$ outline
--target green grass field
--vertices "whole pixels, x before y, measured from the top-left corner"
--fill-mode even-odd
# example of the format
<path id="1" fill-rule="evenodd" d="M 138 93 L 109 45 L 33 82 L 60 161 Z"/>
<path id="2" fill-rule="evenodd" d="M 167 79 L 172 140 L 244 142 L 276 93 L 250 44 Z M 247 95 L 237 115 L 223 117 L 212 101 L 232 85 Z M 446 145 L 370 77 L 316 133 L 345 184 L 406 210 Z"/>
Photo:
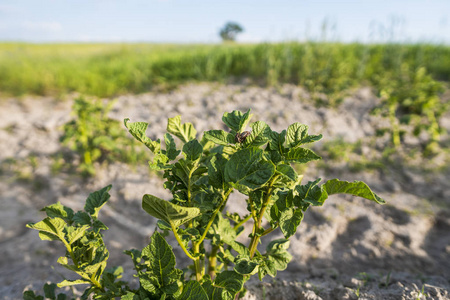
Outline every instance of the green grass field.
<path id="1" fill-rule="evenodd" d="M 88 95 L 103 97 L 109 97 L 126 93 L 139 93 L 148 91 L 155 87 L 171 88 L 189 81 L 213 81 L 226 82 L 246 78 L 259 85 L 274 86 L 285 83 L 301 84 L 311 91 L 331 94 L 361 85 L 379 86 L 386 78 L 395 79 L 404 75 L 405 71 L 413 73 L 421 67 L 436 80 L 450 82 L 450 47 L 446 46 L 420 44 L 412 45 L 392 44 L 374 45 L 327 43 L 310 43 L 257 44 L 185 45 L 153 44 L 46 44 L 0 43 L 0 92 L 1 96 L 38 95 L 53 95 L 57 96 L 74 91 Z"/>

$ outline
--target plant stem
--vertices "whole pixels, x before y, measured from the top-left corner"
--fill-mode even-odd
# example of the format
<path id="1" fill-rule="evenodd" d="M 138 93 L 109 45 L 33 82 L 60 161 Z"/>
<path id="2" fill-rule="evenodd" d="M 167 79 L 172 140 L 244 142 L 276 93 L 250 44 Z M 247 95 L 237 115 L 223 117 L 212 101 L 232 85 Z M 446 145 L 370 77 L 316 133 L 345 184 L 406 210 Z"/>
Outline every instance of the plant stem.
<path id="1" fill-rule="evenodd" d="M 192 174 L 195 169 L 196 168 L 192 168 L 189 173 L 188 177 L 187 192 L 187 206 L 190 207 L 191 205 L 191 178 Z M 187 227 L 190 228 L 194 227 L 193 226 L 193 220 L 190 220 L 188 223 Z"/>
<path id="2" fill-rule="evenodd" d="M 67 251 L 68 251 L 71 258 L 74 264 L 74 265 L 77 269 L 79 268 L 77 260 L 75 258 L 74 254 L 70 245 L 63 237 L 61 240 L 64 244 L 66 247 Z"/>
<path id="3" fill-rule="evenodd" d="M 273 227 L 269 228 L 262 233 L 261 236 L 264 236 L 270 233 L 275 230 L 278 226 Z"/>
<path id="4" fill-rule="evenodd" d="M 234 226 L 234 230 L 237 231 L 241 225 L 242 226 L 245 223 L 252 217 L 250 213 L 249 215 L 237 224 Z"/>
<path id="5" fill-rule="evenodd" d="M 196 275 L 196 279 L 199 283 L 201 280 L 202 276 L 204 272 L 204 268 L 202 268 L 200 261 L 200 257 L 196 257 L 195 261 L 194 259 L 194 264 Z M 193 251 L 195 254 L 199 253 L 199 247 L 200 243 L 194 243 L 193 246 Z"/>
<path id="6" fill-rule="evenodd" d="M 231 188 L 229 189 L 228 189 L 226 193 L 222 194 L 222 200 L 218 206 L 213 213 L 213 214 L 209 220 L 202 235 L 198 241 L 194 242 L 193 243 L 193 250 L 194 254 L 195 254 L 199 253 L 200 249 L 200 245 L 204 240 L 218 213 L 224 208 L 229 196 L 233 189 Z M 197 281 L 200 281 L 202 277 L 204 274 L 204 267 L 201 266 L 199 257 L 197 257 L 194 261 L 195 271 L 196 269 L 196 275 Z M 210 260 L 209 266 L 211 267 L 211 262 Z M 216 257 L 214 254 L 214 259 L 216 259 Z M 215 267 L 215 261 L 214 263 L 214 269 Z M 211 256 L 209 259 L 211 260 Z"/>
<path id="7" fill-rule="evenodd" d="M 206 236 L 208 231 L 212 224 L 219 211 L 224 207 L 232 190 L 232 188 L 230 188 L 226 193 L 222 195 L 222 200 L 221 202 L 213 213 L 212 217 L 209 220 L 204 232 L 201 237 L 196 243 L 197 244 L 198 244 L 202 243 Z"/>
<path id="8" fill-rule="evenodd" d="M 189 252 L 184 245 L 184 244 L 179 236 L 175 227 L 171 221 L 170 224 L 175 237 L 178 243 L 187 256 L 193 260 L 196 261 L 196 258 L 189 253 Z"/>
<path id="9" fill-rule="evenodd" d="M 100 283 L 96 280 L 92 278 L 91 277 L 90 281 L 103 292 L 105 292 L 105 290 Z"/>
<path id="10" fill-rule="evenodd" d="M 217 255 L 217 253 L 220 247 L 218 246 L 213 246 L 209 256 L 209 259 L 208 272 L 212 280 L 214 280 L 216 271 Z"/>
<path id="11" fill-rule="evenodd" d="M 258 232 L 261 226 L 261 224 L 265 211 L 267 208 L 271 198 L 271 195 L 274 189 L 273 185 L 275 181 L 278 177 L 276 174 L 275 176 L 273 176 L 268 186 L 267 192 L 264 199 L 261 209 L 257 215 L 257 219 L 255 221 L 253 229 L 253 235 L 250 244 L 249 243 L 250 258 L 254 258 L 253 257 L 257 249 L 257 246 L 259 242 L 261 236 Z"/>
<path id="12" fill-rule="evenodd" d="M 395 114 L 397 108 L 397 104 L 391 103 L 389 106 L 389 117 L 392 129 L 392 140 L 394 147 L 394 148 L 398 148 L 400 145 L 400 132 L 398 122 L 396 117 Z"/>

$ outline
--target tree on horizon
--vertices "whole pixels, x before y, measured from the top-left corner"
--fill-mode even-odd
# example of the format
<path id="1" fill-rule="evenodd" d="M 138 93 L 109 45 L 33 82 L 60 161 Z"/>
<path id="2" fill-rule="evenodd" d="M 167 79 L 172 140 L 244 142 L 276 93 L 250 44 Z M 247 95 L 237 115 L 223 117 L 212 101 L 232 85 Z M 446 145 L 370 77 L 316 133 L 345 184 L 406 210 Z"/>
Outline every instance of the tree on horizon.
<path id="1" fill-rule="evenodd" d="M 235 22 L 227 22 L 221 30 L 220 30 L 219 34 L 222 39 L 224 42 L 229 41 L 235 41 L 237 34 L 238 34 L 244 31 L 243 27 L 237 23 Z"/>

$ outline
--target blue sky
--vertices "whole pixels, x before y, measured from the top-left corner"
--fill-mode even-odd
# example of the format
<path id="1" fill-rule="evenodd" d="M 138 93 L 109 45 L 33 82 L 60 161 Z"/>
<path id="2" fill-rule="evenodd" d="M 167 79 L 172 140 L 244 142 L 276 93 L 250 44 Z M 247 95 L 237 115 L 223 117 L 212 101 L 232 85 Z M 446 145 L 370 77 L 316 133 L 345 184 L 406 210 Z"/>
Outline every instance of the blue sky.
<path id="1" fill-rule="evenodd" d="M 0 0 L 0 41 L 59 42 L 141 42 L 212 43 L 221 42 L 217 32 L 228 21 L 234 21 L 242 25 L 246 31 L 237 37 L 239 42 L 254 42 L 317 39 L 324 38 L 323 31 L 327 40 L 374 42 L 384 41 L 450 43 L 450 0 L 354 0 L 350 1 L 292 0 L 239 0 L 209 1 L 201 0 L 65 0 Z M 321 29 L 326 24 L 326 31 Z"/>

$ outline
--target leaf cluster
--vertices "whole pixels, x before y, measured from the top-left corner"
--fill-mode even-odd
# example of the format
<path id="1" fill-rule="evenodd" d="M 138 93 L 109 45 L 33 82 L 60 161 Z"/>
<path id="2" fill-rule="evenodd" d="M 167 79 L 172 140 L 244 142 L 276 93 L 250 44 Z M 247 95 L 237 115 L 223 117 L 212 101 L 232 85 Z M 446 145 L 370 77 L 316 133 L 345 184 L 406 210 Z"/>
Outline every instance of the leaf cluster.
<path id="1" fill-rule="evenodd" d="M 402 124 L 412 125 L 413 129 L 410 134 L 418 136 L 423 132 L 429 134 L 426 143 L 427 148 L 434 147 L 436 143 L 440 140 L 440 136 L 445 133 L 445 129 L 440 126 L 439 121 L 442 115 L 446 113 L 450 108 L 450 103 L 441 100 L 440 96 L 445 90 L 443 84 L 433 79 L 426 71 L 423 67 L 416 70 L 412 70 L 406 65 L 402 65 L 399 71 L 394 75 L 395 81 L 390 75 L 379 82 L 380 90 L 380 95 L 383 101 L 379 107 L 374 112 L 390 118 L 390 128 L 382 129 L 379 133 L 387 131 L 392 135 L 394 146 L 399 146 L 401 137 L 408 133 L 398 127 Z"/>
<path id="2" fill-rule="evenodd" d="M 58 261 L 67 267 L 69 258 L 74 262 L 69 267 L 82 277 L 79 281 L 59 283 L 63 285 L 85 283 L 90 285 L 85 294 L 95 293 L 99 299 L 105 295 L 133 299 L 221 299 L 232 300 L 239 294 L 245 292 L 244 283 L 253 275 L 257 274 L 261 281 L 266 275 L 275 277 L 278 271 L 285 270 L 292 257 L 288 251 L 290 243 L 289 238 L 294 235 L 303 218 L 304 214 L 310 206 L 322 206 L 329 195 L 342 193 L 362 197 L 380 204 L 385 202 L 361 181 L 350 182 L 333 179 L 320 184 L 321 179 L 302 184 L 302 176 L 293 168 L 292 164 L 304 164 L 321 158 L 306 146 L 321 139 L 322 135 L 309 135 L 307 125 L 296 123 L 279 133 L 273 130 L 263 121 L 250 122 L 252 115 L 249 111 L 245 112 L 235 111 L 224 114 L 222 120 L 230 130 L 208 130 L 197 140 L 197 132 L 191 123 L 182 123 L 180 115 L 169 119 L 164 140 L 152 140 L 146 134 L 149 124 L 144 122 L 131 122 L 127 119 L 123 122 L 131 135 L 141 142 L 153 153 L 149 168 L 163 172 L 164 186 L 173 195 L 168 201 L 149 194 L 143 196 L 142 207 L 150 215 L 156 218 L 159 230 L 152 235 L 149 245 L 141 251 L 135 249 L 124 251 L 133 260 L 140 287 L 135 291 L 111 278 L 111 285 L 105 286 L 104 271 L 108 253 L 99 234 L 104 227 L 97 219 L 98 211 L 108 198 L 105 193 L 110 187 L 95 193 L 95 204 L 86 204 L 85 213 L 75 213 L 59 204 L 44 209 L 50 217 L 28 227 L 39 230 L 42 239 L 61 240 L 66 246 L 68 254 Z M 193 262 L 188 268 L 181 270 L 176 268 L 176 259 L 171 247 L 163 237 L 167 234 L 173 234 L 185 256 Z M 248 211 L 246 215 L 232 214 L 226 211 L 229 195 L 234 192 L 242 194 Z M 263 252 L 257 249 L 261 239 L 279 228 L 285 237 L 271 240 Z M 246 243 L 240 236 L 248 223 L 252 230 Z"/>
<path id="3" fill-rule="evenodd" d="M 59 202 L 42 209 L 48 216 L 40 222 L 27 224 L 28 228 L 34 229 L 39 231 L 39 236 L 42 240 L 57 241 L 61 242 L 66 248 L 65 255 L 60 257 L 57 262 L 68 270 L 72 271 L 78 275 L 79 279 L 71 280 L 65 280 L 57 284 L 58 288 L 76 285 L 89 285 L 81 297 L 83 299 L 88 299 L 89 295 L 95 294 L 97 299 L 110 299 L 119 296 L 123 293 L 123 282 L 119 281 L 123 271 L 121 267 L 110 269 L 106 269 L 109 253 L 104 243 L 102 231 L 109 229 L 103 222 L 98 219 L 98 215 L 100 210 L 106 203 L 110 197 L 108 192 L 111 188 L 111 184 L 98 191 L 91 193 L 88 197 L 83 211 L 74 212 L 71 208 L 64 206 Z M 52 285 L 44 289 L 46 298 L 55 299 L 57 298 L 47 296 L 56 288 Z M 24 294 L 24 299 L 40 299 L 38 298 L 25 298 L 34 296 L 30 290 Z M 65 299 L 63 295 L 59 295 L 57 299 Z"/>
<path id="4" fill-rule="evenodd" d="M 143 197 L 143 209 L 158 220 L 159 229 L 172 232 L 187 256 L 193 260 L 192 275 L 203 284 L 206 276 L 215 280 L 225 272 L 234 278 L 239 278 L 243 284 L 251 275 L 258 273 L 261 280 L 265 275 L 276 276 L 278 270 L 284 270 L 292 257 L 287 251 L 290 237 L 295 233 L 308 206 L 321 206 L 329 195 L 343 193 L 362 197 L 380 203 L 385 203 L 365 183 L 331 180 L 319 185 L 320 179 L 306 184 L 301 183 L 302 176 L 295 171 L 291 164 L 303 164 L 320 158 L 315 152 L 305 146 L 321 139 L 322 135 L 309 135 L 307 125 L 297 123 L 291 124 L 287 129 L 280 132 L 273 131 L 264 121 L 250 122 L 252 116 L 250 110 L 244 113 L 239 111 L 224 114 L 222 120 L 230 131 L 210 130 L 205 132 L 200 140 L 196 140 L 196 131 L 191 123 L 182 124 L 180 116 L 169 119 L 164 141 L 159 140 L 153 141 L 145 135 L 149 124 L 142 122 L 133 123 L 126 119 L 125 124 L 131 134 L 145 145 L 154 155 L 149 167 L 164 172 L 165 187 L 172 192 L 173 198 L 167 201 L 148 194 Z M 248 214 L 244 216 L 224 212 L 229 195 L 233 192 L 240 192 L 246 199 Z M 279 228 L 285 237 L 270 242 L 265 253 L 260 253 L 257 248 L 260 238 Z M 236 241 L 243 229 L 243 224 L 253 220 L 253 228 L 248 246 Z M 179 149 L 172 136 L 178 137 L 182 144 Z M 209 248 L 205 244 L 205 239 L 210 241 Z M 263 227 L 263 223 L 268 223 L 269 227 Z"/>
<path id="5" fill-rule="evenodd" d="M 113 161 L 120 161 L 132 163 L 136 163 L 142 156 L 135 148 L 136 142 L 127 137 L 126 133 L 120 125 L 119 121 L 109 118 L 108 114 L 114 104 L 114 101 L 104 104 L 100 99 L 88 99 L 83 97 L 79 97 L 74 100 L 72 111 L 74 118 L 70 121 L 63 125 L 63 134 L 60 139 L 61 143 L 77 153 L 81 159 L 80 168 L 83 175 L 90 176 L 95 174 L 94 162 Z"/>

